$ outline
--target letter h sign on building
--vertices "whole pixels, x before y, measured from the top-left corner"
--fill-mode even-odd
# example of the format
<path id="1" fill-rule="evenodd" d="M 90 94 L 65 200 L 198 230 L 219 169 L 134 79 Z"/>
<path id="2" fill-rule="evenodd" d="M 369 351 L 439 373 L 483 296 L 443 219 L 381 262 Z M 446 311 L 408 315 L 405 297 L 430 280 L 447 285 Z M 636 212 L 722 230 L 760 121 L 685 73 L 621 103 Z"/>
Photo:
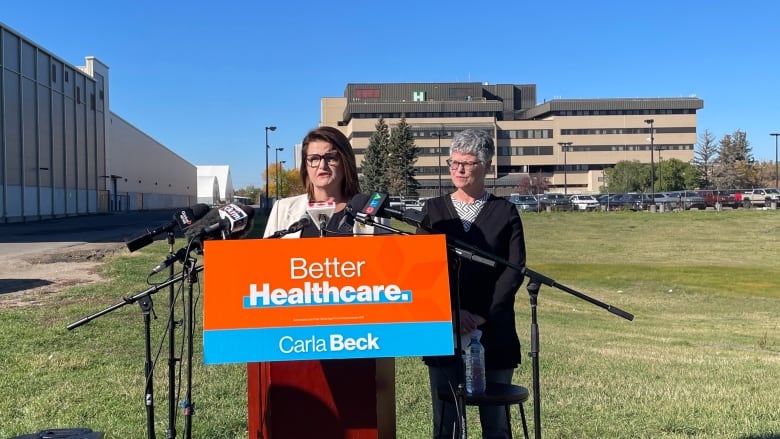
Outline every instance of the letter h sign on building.
<path id="1" fill-rule="evenodd" d="M 444 235 L 402 235 L 396 236 L 350 237 L 327 239 L 269 240 L 209 240 L 204 243 L 204 360 L 206 364 L 327 359 L 396 357 L 434 355 L 452 355 L 454 349 L 447 267 L 446 243 Z M 269 255 L 260 260 L 255 255 Z"/>

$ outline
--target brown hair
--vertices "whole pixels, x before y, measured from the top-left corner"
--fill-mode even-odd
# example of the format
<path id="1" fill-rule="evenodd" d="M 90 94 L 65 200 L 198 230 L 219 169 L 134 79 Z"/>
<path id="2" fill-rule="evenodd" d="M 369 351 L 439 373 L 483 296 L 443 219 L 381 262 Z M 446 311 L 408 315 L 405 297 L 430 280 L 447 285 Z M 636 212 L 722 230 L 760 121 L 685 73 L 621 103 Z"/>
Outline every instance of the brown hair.
<path id="1" fill-rule="evenodd" d="M 313 197 L 313 186 L 308 178 L 306 157 L 309 143 L 313 141 L 322 141 L 331 144 L 336 150 L 339 156 L 339 162 L 342 167 L 344 177 L 341 186 L 342 195 L 349 198 L 356 194 L 360 191 L 358 175 L 354 152 L 348 139 L 341 131 L 335 128 L 327 126 L 322 126 L 309 131 L 303 139 L 302 144 L 300 162 L 300 176 L 303 185 L 306 189 L 310 199 Z"/>

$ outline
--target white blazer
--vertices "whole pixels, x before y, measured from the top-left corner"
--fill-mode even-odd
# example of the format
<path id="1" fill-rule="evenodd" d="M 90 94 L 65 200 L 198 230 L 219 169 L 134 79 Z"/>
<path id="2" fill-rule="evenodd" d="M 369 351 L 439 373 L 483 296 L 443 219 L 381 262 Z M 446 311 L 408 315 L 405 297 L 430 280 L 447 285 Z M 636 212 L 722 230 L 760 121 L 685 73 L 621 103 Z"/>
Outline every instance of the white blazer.
<path id="1" fill-rule="evenodd" d="M 284 230 L 307 214 L 308 200 L 308 193 L 296 196 L 279 199 L 275 202 L 272 208 L 265 228 L 263 237 L 265 238 L 280 230 Z M 299 238 L 301 234 L 301 230 L 297 232 L 288 234 L 281 238 Z"/>
<path id="2" fill-rule="evenodd" d="M 308 199 L 308 194 L 303 194 L 296 196 L 283 198 L 276 201 L 273 206 L 266 224 L 263 237 L 265 238 L 280 230 L 285 230 L 303 217 L 307 215 Z M 380 229 L 375 231 L 375 227 L 363 225 L 356 221 L 353 230 L 353 235 L 385 234 L 387 232 Z M 302 232 L 300 231 L 282 236 L 283 239 L 296 238 L 300 238 Z M 377 218 L 382 224 L 389 225 L 389 219 Z"/>

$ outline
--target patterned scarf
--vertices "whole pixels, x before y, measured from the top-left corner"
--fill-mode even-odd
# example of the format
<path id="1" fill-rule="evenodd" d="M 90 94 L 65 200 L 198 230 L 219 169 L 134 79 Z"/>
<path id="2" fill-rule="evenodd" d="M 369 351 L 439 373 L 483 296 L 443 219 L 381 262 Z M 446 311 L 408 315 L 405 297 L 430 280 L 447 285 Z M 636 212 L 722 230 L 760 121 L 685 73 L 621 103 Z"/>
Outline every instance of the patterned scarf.
<path id="1" fill-rule="evenodd" d="M 489 197 L 489 193 L 485 192 L 480 198 L 471 203 L 462 202 L 457 200 L 451 195 L 451 200 L 462 223 L 465 231 L 468 232 L 485 203 Z"/>

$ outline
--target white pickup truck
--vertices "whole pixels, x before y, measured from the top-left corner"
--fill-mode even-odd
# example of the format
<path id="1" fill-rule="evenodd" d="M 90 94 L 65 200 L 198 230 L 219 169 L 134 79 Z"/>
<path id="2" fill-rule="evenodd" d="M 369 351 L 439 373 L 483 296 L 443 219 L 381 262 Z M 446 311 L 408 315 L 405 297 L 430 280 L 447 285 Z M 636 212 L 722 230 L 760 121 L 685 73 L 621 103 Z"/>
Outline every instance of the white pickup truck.
<path id="1" fill-rule="evenodd" d="M 760 207 L 768 207 L 773 202 L 777 204 L 780 200 L 780 190 L 773 188 L 760 188 L 756 189 L 741 191 L 742 197 L 742 203 L 745 208 L 750 208 L 751 206 Z"/>

